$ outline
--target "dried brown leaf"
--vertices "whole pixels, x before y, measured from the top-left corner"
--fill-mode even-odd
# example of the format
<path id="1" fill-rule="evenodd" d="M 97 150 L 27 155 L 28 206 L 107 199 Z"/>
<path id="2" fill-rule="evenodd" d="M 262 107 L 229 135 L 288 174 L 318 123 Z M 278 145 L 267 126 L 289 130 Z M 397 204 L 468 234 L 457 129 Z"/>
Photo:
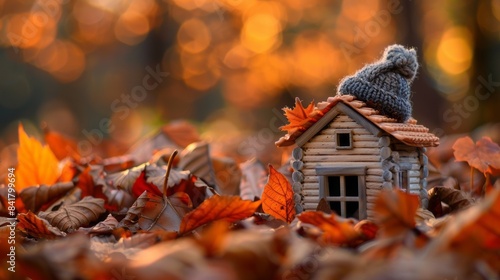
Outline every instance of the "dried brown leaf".
<path id="1" fill-rule="evenodd" d="M 178 166 L 181 170 L 188 170 L 192 174 L 204 180 L 211 186 L 216 186 L 216 182 L 214 170 L 212 165 L 211 158 L 209 152 L 209 144 L 206 142 L 197 142 L 189 145 L 181 152 L 179 161 Z"/>
<path id="2" fill-rule="evenodd" d="M 119 223 L 110 213 L 105 220 L 99 223 L 90 229 L 89 233 L 92 234 L 111 234 L 116 227 L 117 227 Z"/>
<path id="3" fill-rule="evenodd" d="M 321 198 L 316 209 L 316 211 L 320 211 L 326 213 L 326 214 L 330 214 L 334 213 L 331 209 L 329 205 L 329 204 L 324 197 L 322 198 Z"/>
<path id="4" fill-rule="evenodd" d="M 430 255 L 437 255 L 451 251 L 457 252 L 468 258 L 475 259 L 481 259 L 487 262 L 496 273 L 500 273 L 500 223 L 498 222 L 500 219 L 500 183 L 496 183 L 496 188 L 489 193 L 483 200 L 466 210 L 455 215 L 455 220 L 446 223 L 438 236 L 429 244 L 427 253 Z"/>
<path id="5" fill-rule="evenodd" d="M 22 213 L 17 216 L 18 222 L 17 227 L 20 231 L 29 236 L 39 239 L 54 239 L 66 236 L 66 234 L 57 228 L 53 226 L 46 220 L 37 216 L 31 212 L 25 213 L 27 214 Z"/>
<path id="6" fill-rule="evenodd" d="M 38 187 L 29 187 L 22 190 L 19 195 L 23 201 L 25 208 L 33 212 L 37 212 L 43 205 L 52 201 L 59 198 L 75 187 L 74 182 L 64 182 L 62 183 L 57 183 L 51 186 L 42 185 Z"/>
<path id="7" fill-rule="evenodd" d="M 242 173 L 238 165 L 234 159 L 225 157 L 224 158 L 218 157 L 212 157 L 211 163 L 214 171 L 217 189 L 220 194 L 225 195 L 239 195 L 240 191 L 239 188 L 242 176 Z"/>
<path id="8" fill-rule="evenodd" d="M 242 173 L 242 179 L 240 185 L 240 196 L 244 199 L 248 200 L 252 200 L 256 197 L 261 197 L 267 180 L 268 174 L 264 164 L 256 159 L 252 159 L 239 165 Z"/>
<path id="9" fill-rule="evenodd" d="M 65 232 L 70 232 L 75 230 L 82 226 L 84 226 L 98 219 L 100 215 L 105 212 L 104 205 L 104 201 L 105 200 L 91 197 L 84 197 L 81 201 L 68 205 L 61 206 L 57 211 L 45 212 L 40 212 L 39 217 L 43 218 L 50 222 L 54 226 Z"/>
<path id="10" fill-rule="evenodd" d="M 450 212 L 455 212 L 466 209 L 471 206 L 473 203 L 472 197 L 463 191 L 455 189 L 444 187 L 435 187 L 428 191 L 429 195 L 429 204 L 428 208 L 432 210 L 440 208 L 442 202 L 446 204 L 450 207 Z M 438 213 L 434 213 L 437 217 L 442 216 Z"/>
<path id="11" fill-rule="evenodd" d="M 454 155 L 457 161 L 466 161 L 471 166 L 483 173 L 493 174 L 496 169 L 500 169 L 500 146 L 492 141 L 490 137 L 484 137 L 476 142 L 475 144 L 469 136 L 458 139 L 453 145 Z"/>
<path id="12" fill-rule="evenodd" d="M 185 214 L 192 210 L 192 204 L 188 195 L 182 192 L 178 192 L 166 198 L 161 197 L 145 191 L 136 201 L 129 210 L 126 217 L 121 221 L 121 225 L 128 227 L 134 231 L 141 229 L 147 231 L 158 229 L 169 231 L 178 231 L 181 221 Z"/>

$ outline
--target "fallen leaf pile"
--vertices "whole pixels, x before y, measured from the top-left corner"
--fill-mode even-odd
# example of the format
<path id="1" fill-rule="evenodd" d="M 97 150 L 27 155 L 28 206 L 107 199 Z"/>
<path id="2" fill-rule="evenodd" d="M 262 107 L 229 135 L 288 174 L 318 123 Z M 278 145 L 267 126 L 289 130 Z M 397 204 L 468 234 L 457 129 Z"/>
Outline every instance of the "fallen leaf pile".
<path id="1" fill-rule="evenodd" d="M 375 220 L 344 219 L 334 213 L 323 199 L 316 210 L 296 213 L 294 194 L 288 178 L 271 165 L 267 168 L 257 158 L 241 164 L 228 158 L 217 158 L 210 154 L 209 143 L 203 142 L 189 126 L 163 128 L 161 132 L 149 137 L 125 154 L 112 157 L 84 157 L 69 149 L 63 149 L 57 145 L 75 147 L 72 140 L 45 129 L 47 146 L 28 136 L 20 125 L 16 189 L 16 224 L 15 232 L 16 262 L 15 273 L 8 271 L 8 261 L 10 226 L 6 185 L 0 186 L 0 245 L 0 279 L 193 279 L 497 279 L 500 273 L 500 181 L 495 182 L 497 149 L 491 140 L 480 140 L 475 149 L 472 140 L 460 140 L 453 146 L 457 160 L 464 160 L 484 174 L 489 174 L 489 187 L 484 196 L 460 189 L 457 179 L 450 176 L 429 187 L 429 206 L 423 209 L 417 196 L 396 190 L 382 191 L 374 202 Z M 299 101 L 295 110 L 286 112 L 289 118 L 294 118 L 297 127 L 314 113 L 313 107 L 303 108 Z M 438 174 L 444 163 L 433 171 Z"/>

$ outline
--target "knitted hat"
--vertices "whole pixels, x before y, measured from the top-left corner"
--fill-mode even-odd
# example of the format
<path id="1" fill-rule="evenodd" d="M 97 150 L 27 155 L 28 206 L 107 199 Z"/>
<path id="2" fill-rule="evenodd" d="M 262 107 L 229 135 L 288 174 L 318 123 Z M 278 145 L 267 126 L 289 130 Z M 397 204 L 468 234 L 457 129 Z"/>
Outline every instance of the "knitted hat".
<path id="1" fill-rule="evenodd" d="M 378 61 L 372 64 L 367 65 L 352 76 L 346 77 L 341 81 L 338 90 L 338 95 L 353 95 L 358 99 L 367 103 L 367 105 L 377 110 L 382 114 L 396 119 L 400 122 L 406 122 L 411 116 L 412 110 L 412 106 L 410 102 L 410 86 L 415 77 L 418 66 L 416 57 L 416 53 L 414 49 L 406 49 L 400 45 L 393 45 L 386 48 L 382 58 Z"/>

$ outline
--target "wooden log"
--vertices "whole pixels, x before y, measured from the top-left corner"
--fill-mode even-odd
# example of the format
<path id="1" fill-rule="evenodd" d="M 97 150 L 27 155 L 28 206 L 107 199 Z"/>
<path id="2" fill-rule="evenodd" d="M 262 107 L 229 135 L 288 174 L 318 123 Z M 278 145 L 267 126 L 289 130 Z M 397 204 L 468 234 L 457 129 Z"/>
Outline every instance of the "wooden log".
<path id="1" fill-rule="evenodd" d="M 335 121 L 330 123 L 329 128 L 338 129 L 347 129 L 354 128 L 363 129 L 363 127 L 357 123 L 353 121 L 351 121 L 335 122 Z"/>
<path id="2" fill-rule="evenodd" d="M 294 201 L 296 204 L 300 204 L 300 203 L 302 199 L 301 195 L 296 193 L 295 193 L 293 197 Z"/>
<path id="3" fill-rule="evenodd" d="M 421 164 L 425 166 L 428 165 L 428 159 L 427 155 L 423 154 L 421 154 Z"/>
<path id="4" fill-rule="evenodd" d="M 377 196 L 380 192 L 382 190 L 372 189 L 367 189 L 366 191 L 366 195 L 369 196 Z"/>
<path id="5" fill-rule="evenodd" d="M 424 165 L 422 169 L 422 171 L 421 175 L 423 178 L 427 178 L 429 175 L 429 171 L 427 165 Z"/>
<path id="6" fill-rule="evenodd" d="M 389 182 L 391 181 L 393 176 L 392 177 L 392 172 L 387 170 L 386 169 L 383 173 L 382 178 L 385 182 Z"/>
<path id="7" fill-rule="evenodd" d="M 316 183 L 320 180 L 318 180 L 318 176 L 316 175 L 313 175 L 309 176 L 304 176 L 304 180 L 301 182 L 305 184 L 306 183 Z"/>
<path id="8" fill-rule="evenodd" d="M 382 183 L 384 182 L 382 177 L 378 176 L 369 175 L 365 177 L 366 182 L 377 183 Z"/>
<path id="9" fill-rule="evenodd" d="M 303 182 L 304 178 L 304 174 L 303 176 L 302 172 L 298 171 L 294 171 L 292 174 L 292 181 L 295 182 Z"/>
<path id="10" fill-rule="evenodd" d="M 420 190 L 420 184 L 411 184 L 410 183 L 409 188 L 411 191 L 416 191 L 418 194 Z"/>
<path id="11" fill-rule="evenodd" d="M 302 193 L 305 196 L 314 196 L 318 197 L 320 195 L 319 193 L 319 189 L 317 188 L 315 189 L 304 189 Z"/>
<path id="12" fill-rule="evenodd" d="M 382 185 L 382 189 L 393 189 L 393 183 L 391 182 L 383 182 Z"/>
<path id="13" fill-rule="evenodd" d="M 415 177 L 420 178 L 421 174 L 420 171 L 410 170 L 408 171 L 407 172 L 408 176 L 411 177 Z"/>
<path id="14" fill-rule="evenodd" d="M 401 157 L 400 155 L 400 159 L 399 161 L 400 163 L 404 163 L 419 164 L 419 161 L 417 157 Z"/>
<path id="15" fill-rule="evenodd" d="M 374 220 L 376 216 L 376 213 L 373 211 L 368 211 L 367 209 L 367 219 L 370 220 Z"/>
<path id="16" fill-rule="evenodd" d="M 409 184 L 419 184 L 421 179 L 420 177 L 410 177 L 409 180 Z"/>
<path id="17" fill-rule="evenodd" d="M 380 151 L 376 148 L 357 148 L 346 150 L 338 150 L 330 148 L 306 148 L 304 152 L 305 152 L 306 155 L 379 155 Z"/>
<path id="18" fill-rule="evenodd" d="M 383 174 L 383 170 L 380 168 L 368 168 L 367 171 L 367 175 L 369 175 L 382 176 Z"/>
<path id="19" fill-rule="evenodd" d="M 302 186 L 302 190 L 318 189 L 319 189 L 319 187 L 318 183 L 303 183 Z"/>
<path id="20" fill-rule="evenodd" d="M 307 148 L 329 148 L 336 149 L 337 145 L 333 142 L 317 142 L 316 143 L 314 139 L 311 139 L 311 141 L 307 143 L 302 146 L 304 149 Z M 377 142 L 373 141 L 354 141 L 353 144 L 353 148 L 377 148 Z"/>
<path id="21" fill-rule="evenodd" d="M 383 147 L 381 148 L 380 148 L 379 152 L 382 159 L 387 159 L 391 156 L 392 152 L 392 150 L 388 147 Z"/>
<path id="22" fill-rule="evenodd" d="M 315 176 L 317 175 L 315 169 L 306 169 L 304 168 L 300 171 L 304 174 L 305 178 L 304 180 L 306 181 L 308 176 Z"/>
<path id="23" fill-rule="evenodd" d="M 427 187 L 427 183 L 428 184 L 426 179 L 425 178 L 421 180 L 420 183 L 421 187 L 424 189 L 428 188 Z"/>
<path id="24" fill-rule="evenodd" d="M 304 164 L 303 162 L 299 160 L 294 160 L 296 161 L 293 161 L 291 165 L 292 165 L 292 167 L 295 171 L 299 171 L 302 170 Z"/>
<path id="25" fill-rule="evenodd" d="M 346 165 L 346 163 L 336 163 L 336 164 L 320 162 L 304 162 L 304 167 L 302 170 L 305 175 L 305 172 L 309 170 L 313 170 L 314 171 L 316 167 L 341 167 Z M 356 163 L 352 165 L 367 167 L 365 168 L 369 169 L 381 169 L 381 163 L 377 161 L 378 162 L 370 162 Z"/>
<path id="26" fill-rule="evenodd" d="M 317 205 L 319 202 L 319 197 L 317 196 L 306 196 L 305 198 L 304 196 L 303 202 L 306 203 L 314 203 L 317 207 Z"/>
<path id="27" fill-rule="evenodd" d="M 348 116 L 344 114 L 339 114 L 338 116 L 334 118 L 334 122 L 353 122 L 353 119 Z"/>
<path id="28" fill-rule="evenodd" d="M 299 147 L 297 147 L 293 149 L 292 154 L 292 158 L 295 160 L 301 160 L 303 155 L 303 152 L 301 148 Z"/>
<path id="29" fill-rule="evenodd" d="M 318 203 L 309 203 L 303 202 L 303 206 L 305 210 L 316 210 Z"/>
<path id="30" fill-rule="evenodd" d="M 303 185 L 299 182 L 295 182 L 292 184 L 292 188 L 295 193 L 300 193 L 303 187 Z"/>
<path id="31" fill-rule="evenodd" d="M 367 130 L 361 127 L 357 128 L 352 128 L 352 132 L 353 134 L 362 135 L 374 135 Z M 336 130 L 339 129 L 347 129 L 345 128 L 325 128 L 318 134 L 321 135 L 334 135 Z"/>
<path id="32" fill-rule="evenodd" d="M 415 158 L 419 163 L 419 160 L 418 153 L 414 151 L 411 152 L 407 151 L 400 151 L 398 150 L 400 158 L 402 157 Z"/>
<path id="33" fill-rule="evenodd" d="M 369 182 L 365 183 L 365 184 L 368 190 L 369 189 L 373 189 L 378 190 L 382 189 L 382 183 L 374 183 Z"/>
<path id="34" fill-rule="evenodd" d="M 388 136 L 383 136 L 379 138 L 378 143 L 378 147 L 388 147 L 390 144 L 390 137 Z"/>
<path id="35" fill-rule="evenodd" d="M 327 163 L 350 162 L 379 162 L 380 158 L 380 156 L 360 155 L 349 155 L 351 156 L 344 155 L 340 156 L 326 155 L 309 155 L 305 154 L 303 158 L 304 162 L 311 161 Z"/>

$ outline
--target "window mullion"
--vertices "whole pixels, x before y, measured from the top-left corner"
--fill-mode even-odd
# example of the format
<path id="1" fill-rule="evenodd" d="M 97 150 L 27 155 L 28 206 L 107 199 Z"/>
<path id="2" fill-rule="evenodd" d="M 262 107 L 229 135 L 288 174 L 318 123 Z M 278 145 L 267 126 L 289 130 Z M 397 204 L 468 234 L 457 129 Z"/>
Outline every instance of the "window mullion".
<path id="1" fill-rule="evenodd" d="M 347 216 L 346 209 L 346 199 L 345 180 L 345 176 L 340 176 L 340 189 L 341 207 L 341 213 L 342 217 L 346 217 Z"/>

